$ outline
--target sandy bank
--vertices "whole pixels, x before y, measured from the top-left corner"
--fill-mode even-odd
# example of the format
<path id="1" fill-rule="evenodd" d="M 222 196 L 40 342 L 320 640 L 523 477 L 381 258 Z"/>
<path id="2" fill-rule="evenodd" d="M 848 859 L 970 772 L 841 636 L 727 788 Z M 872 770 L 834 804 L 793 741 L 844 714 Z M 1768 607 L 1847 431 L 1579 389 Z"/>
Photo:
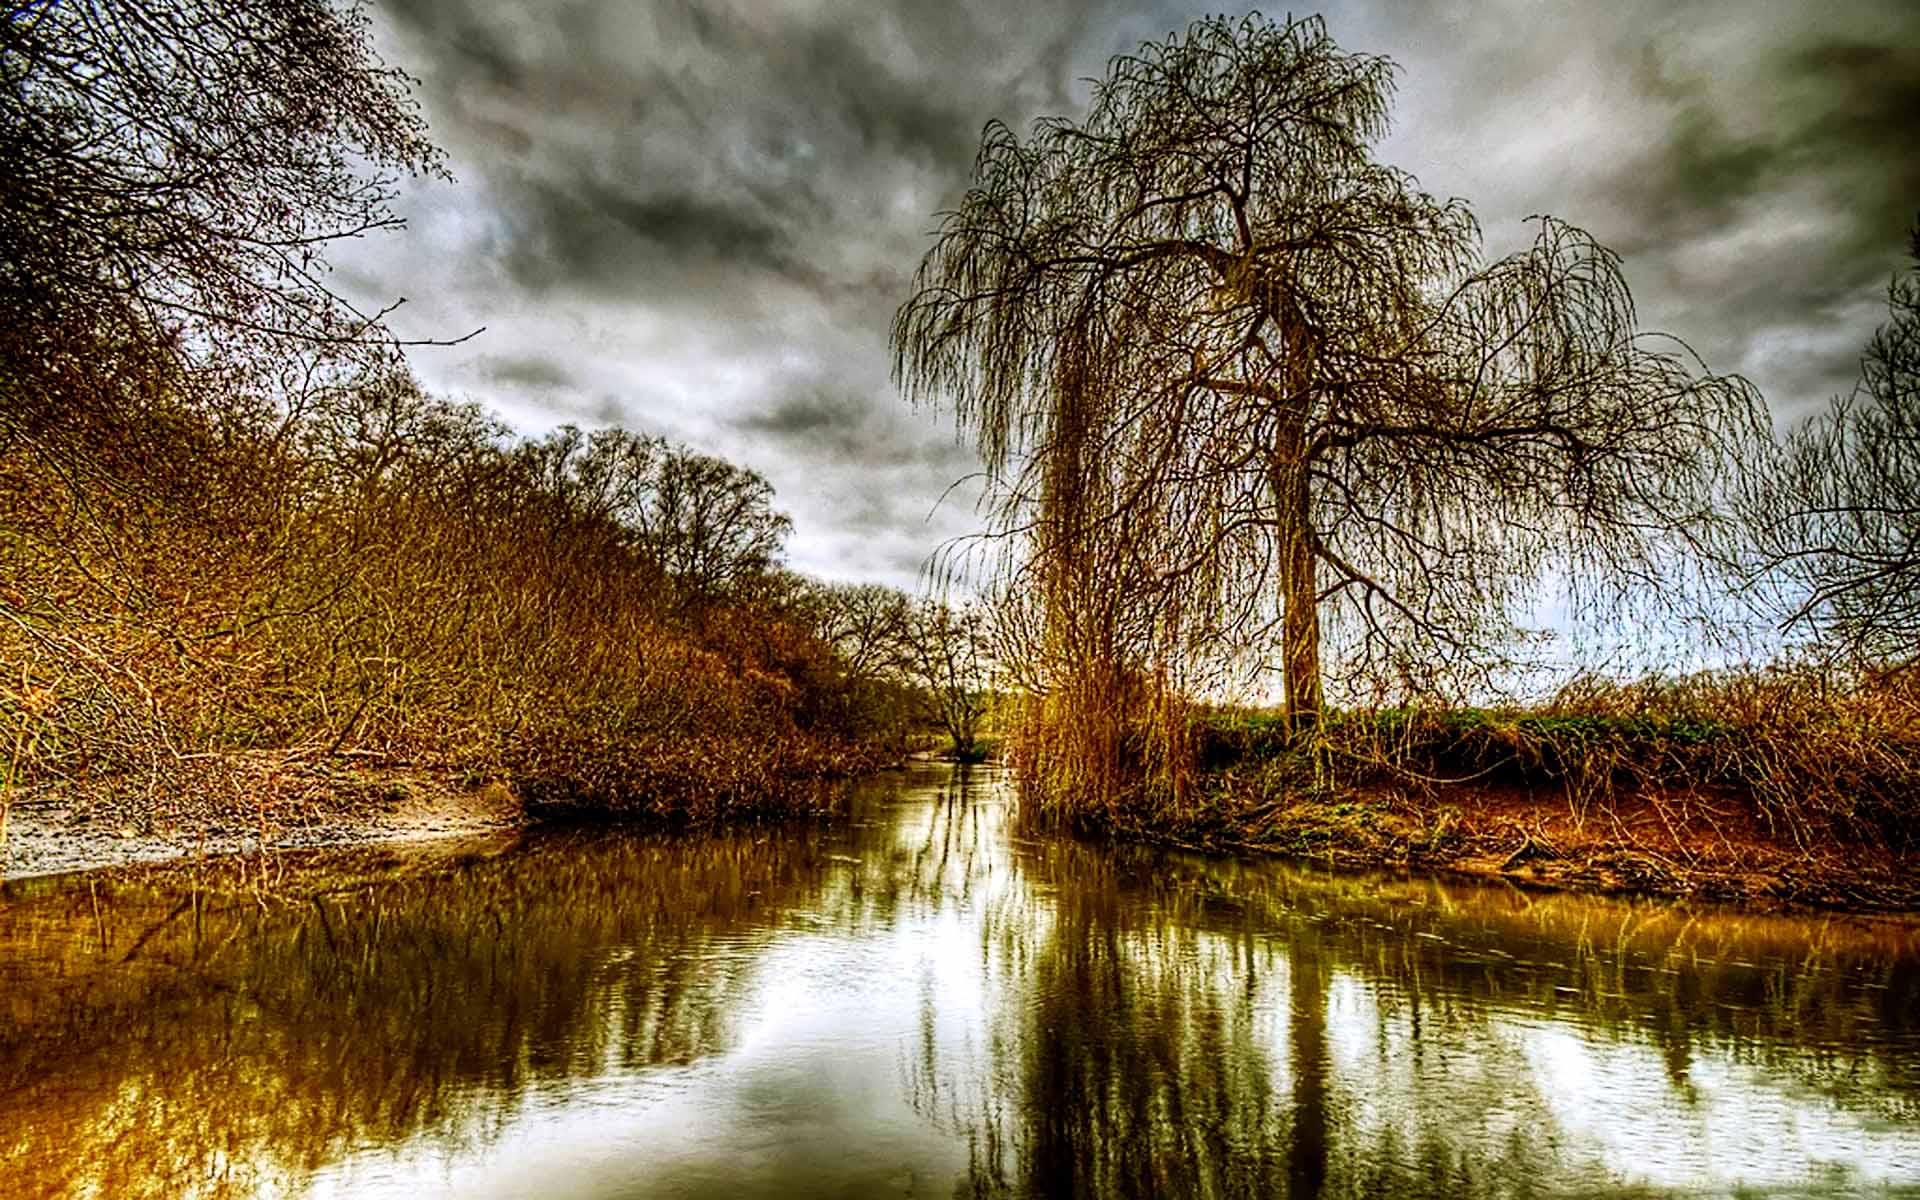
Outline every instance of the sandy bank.
<path id="1" fill-rule="evenodd" d="M 306 786 L 263 792 L 257 802 L 212 802 L 188 807 L 106 792 L 33 794 L 15 801 L 8 817 L 2 878 L 11 879 L 190 858 L 252 853 L 261 849 L 302 849 L 462 837 L 516 828 L 525 820 L 519 803 L 510 790 L 496 782 L 469 787 L 443 773 L 425 769 L 365 768 L 313 777 Z"/>

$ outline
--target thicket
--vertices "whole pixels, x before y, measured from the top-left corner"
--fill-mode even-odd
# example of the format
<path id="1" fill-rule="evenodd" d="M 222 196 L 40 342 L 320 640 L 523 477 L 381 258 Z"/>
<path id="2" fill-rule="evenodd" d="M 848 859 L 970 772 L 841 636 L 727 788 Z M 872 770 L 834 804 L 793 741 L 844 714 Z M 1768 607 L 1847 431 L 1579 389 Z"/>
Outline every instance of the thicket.
<path id="1" fill-rule="evenodd" d="M 895 717 L 845 703 L 848 666 L 818 632 L 803 583 L 776 566 L 784 522 L 759 476 L 687 449 L 617 431 L 517 440 L 474 408 L 425 397 L 401 376 L 326 388 L 268 426 L 213 420 L 159 393 L 146 395 L 136 419 L 47 432 L 86 451 L 99 485 L 78 484 L 18 440 L 0 448 L 0 702 L 13 787 L 53 784 L 138 793 L 158 810 L 266 803 L 301 777 L 342 762 L 434 764 L 473 779 L 503 775 L 533 804 L 695 817 L 804 800 L 805 780 L 871 762 Z"/>
<path id="2" fill-rule="evenodd" d="M 64 790 L 80 809 L 105 801 L 135 820 L 251 811 L 264 823 L 302 801 L 336 796 L 369 766 L 434 767 L 470 783 L 505 777 L 535 806 L 699 819 L 814 803 L 807 781 L 874 761 L 920 712 L 904 685 L 871 681 L 835 647 L 820 589 L 779 567 L 786 526 L 764 478 L 716 458 L 618 430 L 518 439 L 473 407 L 421 394 L 383 312 L 361 310 L 329 285 L 325 255 L 331 242 L 399 229 L 392 205 L 402 175 L 445 175 L 403 74 L 379 60 L 361 0 L 111 0 L 15 6 L 0 33 L 0 141 L 9 167 L 0 183 L 0 817 L 23 791 Z"/>
<path id="3" fill-rule="evenodd" d="M 1337 852 L 1351 864 L 1423 860 L 1440 866 L 1476 854 L 1512 864 L 1540 857 L 1577 872 L 1582 862 L 1608 861 L 1655 890 L 1717 888 L 1725 895 L 1755 895 L 1731 871 L 1808 871 L 1766 886 L 1812 903 L 1910 908 L 1914 895 L 1899 867 L 1920 852 L 1920 675 L 1911 669 L 1860 670 L 1801 661 L 1628 682 L 1582 676 L 1539 703 L 1495 706 L 1447 705 L 1331 709 L 1304 738 L 1279 709 L 1200 705 L 1133 680 L 1130 710 L 1082 718 L 1116 734 L 1104 780 L 1074 776 L 1049 744 L 1073 713 L 1056 701 L 1030 699 L 1009 753 L 1024 779 L 1023 810 L 1028 817 L 1088 833 L 1213 848 L 1262 846 L 1302 853 Z M 1757 842 L 1769 847 L 1764 865 L 1750 857 Z"/>
<path id="4" fill-rule="evenodd" d="M 1200 768 L 1254 773 L 1254 792 L 1322 787 L 1332 791 L 1381 786 L 1409 787 L 1435 798 L 1455 787 L 1515 789 L 1566 802 L 1575 816 L 1601 818 L 1627 801 L 1647 802 L 1682 819 L 1692 804 L 1730 813 L 1790 845 L 1827 847 L 1838 841 L 1882 846 L 1902 853 L 1920 849 L 1920 676 L 1911 670 L 1858 672 L 1805 663 L 1621 683 L 1590 676 L 1571 682 L 1542 704 L 1525 707 L 1428 707 L 1344 712 L 1327 722 L 1317 745 L 1303 746 L 1262 714 L 1210 712 L 1197 739 Z"/>

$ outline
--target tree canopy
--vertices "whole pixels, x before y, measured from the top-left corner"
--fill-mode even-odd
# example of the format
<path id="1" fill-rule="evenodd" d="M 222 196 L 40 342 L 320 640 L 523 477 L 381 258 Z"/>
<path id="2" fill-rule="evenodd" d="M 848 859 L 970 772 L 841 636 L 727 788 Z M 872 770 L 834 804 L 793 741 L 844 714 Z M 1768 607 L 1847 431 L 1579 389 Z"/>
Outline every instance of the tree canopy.
<path id="1" fill-rule="evenodd" d="M 1012 571 L 1044 596 L 1044 655 L 1067 670 L 1144 670 L 1200 680 L 1277 661 L 1291 710 L 1309 716 L 1322 707 L 1322 637 L 1333 639 L 1332 665 L 1352 684 L 1425 692 L 1490 665 L 1554 570 L 1590 605 L 1662 576 L 1713 512 L 1726 461 L 1764 425 L 1745 381 L 1703 374 L 1683 345 L 1644 339 L 1618 259 L 1577 227 L 1541 218 L 1531 247 L 1486 264 L 1473 214 L 1373 156 L 1388 123 L 1396 68 L 1385 58 L 1342 51 L 1317 18 L 1277 21 L 1212 19 L 1113 61 L 1084 119 L 1044 118 L 1025 139 L 999 124 L 985 131 L 970 190 L 945 217 L 894 325 L 895 372 L 910 400 L 950 403 L 984 454 Z"/>
<path id="2" fill-rule="evenodd" d="M 330 290 L 320 255 L 325 243 L 398 224 L 389 207 L 397 171 L 433 171 L 441 164 L 399 72 L 383 65 L 372 49 L 365 7 L 308 0 L 116 0 L 100 3 L 49 2 L 11 4 L 0 45 L 0 125 L 9 169 L 0 193 L 1 299 L 8 322 L 111 315 L 178 334 L 227 328 L 324 340 L 349 339 L 368 322 Z"/>

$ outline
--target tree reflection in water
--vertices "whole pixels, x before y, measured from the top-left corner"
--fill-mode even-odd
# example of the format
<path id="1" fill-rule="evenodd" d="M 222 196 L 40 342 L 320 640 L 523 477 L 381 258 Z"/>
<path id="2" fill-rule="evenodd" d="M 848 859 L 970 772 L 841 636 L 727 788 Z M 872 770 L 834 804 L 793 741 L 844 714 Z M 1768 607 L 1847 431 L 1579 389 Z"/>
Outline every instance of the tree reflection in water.
<path id="1" fill-rule="evenodd" d="M 1294 868 L 1045 841 L 1020 843 L 1014 860 L 1029 894 L 1046 897 L 1045 912 L 1004 911 L 986 946 L 1022 945 L 993 976 L 994 1057 L 1017 1062 L 1016 1085 L 985 1096 L 973 1118 L 972 1195 L 1417 1196 L 1655 1193 L 1754 1180 L 1816 1185 L 1920 1178 L 1920 930 L 1911 924 L 1769 916 L 1381 877 L 1329 876 Z"/>
<path id="2" fill-rule="evenodd" d="M 845 1194 L 849 1189 L 980 1195 L 1514 1195 L 1887 1182 L 1920 1178 L 1920 935 L 1908 924 L 1769 917 L 1237 863 L 1018 836 L 995 773 L 921 773 L 861 796 L 845 824 L 690 839 L 558 833 L 439 860 L 329 857 L 290 873 L 295 901 L 203 888 L 74 880 L 8 886 L 0 913 L 0 1158 L 15 1195 L 231 1196 L 302 1191 L 355 1156 L 424 1153 L 440 1164 L 491 1164 L 524 1148 L 531 1112 L 550 1122 L 584 1111 L 598 1080 L 666 1080 L 726 1119 L 726 1133 L 699 1139 L 637 1104 L 615 1114 L 646 1136 L 606 1148 L 601 1176 L 552 1179 L 557 1192 L 617 1195 L 689 1188 L 662 1163 L 697 1160 L 699 1179 L 733 1192 Z M 776 1079 L 818 1122 L 758 1130 L 753 1155 L 726 1149 Z M 752 1087 L 724 1092 L 711 1065 L 728 1063 Z M 894 1102 L 919 1133 L 903 1134 L 884 1106 Z M 823 987 L 834 1002 L 796 1012 Z"/>
<path id="3" fill-rule="evenodd" d="M 845 903 L 829 889 L 820 832 L 806 829 L 774 838 L 764 833 L 681 841 L 574 835 L 539 838 L 502 855 L 473 858 L 400 879 L 328 887 L 325 875 L 300 882 L 320 889 L 301 903 L 199 892 L 180 898 L 134 889 L 12 886 L 0 913 L 7 1005 L 0 1013 L 0 1161 L 19 1165 L 46 1195 L 235 1196 L 287 1189 L 350 1148 L 427 1136 L 483 1145 L 532 1089 L 606 1071 L 687 1062 L 727 1046 L 753 961 L 733 951 L 731 940 L 800 906 Z"/>

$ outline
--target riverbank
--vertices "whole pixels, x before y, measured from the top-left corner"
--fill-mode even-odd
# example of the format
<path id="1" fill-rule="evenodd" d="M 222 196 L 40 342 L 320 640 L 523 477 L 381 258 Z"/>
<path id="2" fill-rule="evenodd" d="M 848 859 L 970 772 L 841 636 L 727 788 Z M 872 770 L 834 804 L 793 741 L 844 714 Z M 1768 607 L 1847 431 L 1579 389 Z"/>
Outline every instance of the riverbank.
<path id="1" fill-rule="evenodd" d="M 1733 797 L 1634 794 L 1581 810 L 1561 794 L 1518 787 L 1456 785 L 1436 790 L 1378 785 L 1333 797 L 1305 795 L 1289 800 L 1262 801 L 1227 790 L 1215 791 L 1204 809 L 1146 820 L 1126 809 L 1084 830 L 1096 835 L 1224 855 L 1274 855 L 1339 868 L 1435 873 L 1500 881 L 1524 888 L 1740 903 L 1761 910 L 1821 910 L 1860 913 L 1920 913 L 1920 856 L 1862 843 L 1802 844 L 1765 824 Z"/>
<path id="2" fill-rule="evenodd" d="M 1281 854 L 1335 866 L 1450 873 L 1533 887 L 1736 902 L 1755 906 L 1871 912 L 1920 912 L 1920 670 L 1844 671 L 1807 662 L 1678 678 L 1578 679 L 1538 706 L 1330 709 L 1304 734 L 1276 710 L 1138 702 L 1087 721 L 1085 707 L 1031 706 L 1012 745 L 1035 819 L 1090 834 L 1225 854 Z"/>
<path id="3" fill-rule="evenodd" d="M 698 805 L 687 802 L 686 783 L 707 783 L 713 774 L 688 771 L 679 791 L 659 781 L 666 769 L 608 761 L 602 775 L 621 779 L 617 795 L 587 788 L 581 781 L 534 775 L 509 781 L 436 765 L 374 763 L 356 759 L 303 761 L 278 756 L 226 756 L 218 773 L 225 787 L 170 786 L 150 796 L 137 787 L 40 788 L 12 800 L 0 842 L 0 880 L 258 853 L 450 840 L 513 832 L 539 822 L 637 827 L 713 827 L 822 816 L 838 810 L 841 782 L 902 765 L 905 760 L 871 752 L 829 766 L 809 761 L 780 788 L 761 783 L 721 803 L 706 795 Z M 936 754 L 923 750 L 913 757 L 932 761 Z"/>
<path id="4" fill-rule="evenodd" d="M 1442 874 L 1503 882 L 1528 889 L 1734 902 L 1759 909 L 1920 913 L 1920 857 L 1870 845 L 1803 845 L 1762 821 L 1735 796 L 1624 795 L 1582 810 L 1560 792 L 1517 786 L 1458 784 L 1438 789 L 1378 784 L 1336 796 L 1304 793 L 1263 800 L 1240 774 L 1226 769 L 1209 776 L 1206 804 L 1184 812 L 1121 807 L 1108 819 L 1082 823 L 1082 834 L 1227 856 L 1277 856 L 1340 869 Z M 531 811 L 516 790 L 497 780 L 478 781 L 431 768 L 352 764 L 276 770 L 272 808 L 207 797 L 189 808 L 104 792 L 82 798 L 60 792 L 15 802 L 8 822 L 3 879 L 278 851 L 416 843 L 509 833 L 554 813 Z"/>
<path id="5" fill-rule="evenodd" d="M 140 794 L 108 789 L 47 789 L 14 801 L 8 819 L 0 878 L 12 879 L 203 857 L 223 857 L 257 852 L 435 840 L 509 831 L 526 824 L 526 809 L 514 791 L 499 781 L 464 780 L 448 771 L 408 766 L 265 764 L 257 764 L 257 800 L 211 792 L 155 802 Z"/>

